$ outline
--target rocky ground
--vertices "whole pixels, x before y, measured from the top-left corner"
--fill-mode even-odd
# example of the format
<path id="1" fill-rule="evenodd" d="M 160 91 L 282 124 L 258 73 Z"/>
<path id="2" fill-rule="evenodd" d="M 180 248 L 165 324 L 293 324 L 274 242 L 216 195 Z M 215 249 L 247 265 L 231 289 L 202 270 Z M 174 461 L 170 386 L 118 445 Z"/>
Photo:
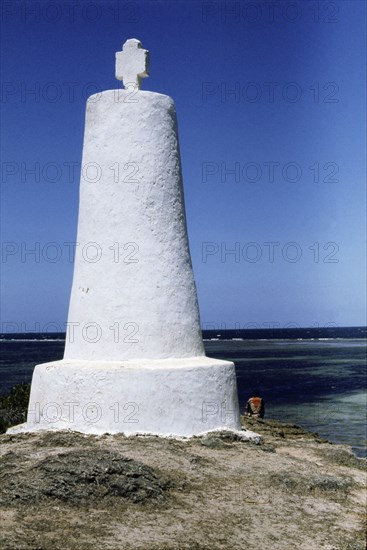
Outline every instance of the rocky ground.
<path id="1" fill-rule="evenodd" d="M 263 435 L 263 443 L 259 445 L 241 441 L 225 432 L 187 440 L 177 440 L 154 437 L 124 437 L 120 435 L 89 436 L 68 432 L 9 435 L 0 436 L 2 461 L 1 474 L 2 526 L 1 549 L 61 550 L 122 549 L 160 550 L 279 549 L 298 548 L 304 550 L 320 549 L 365 550 L 366 459 L 357 459 L 347 447 L 333 445 L 297 427 L 270 420 L 246 420 L 246 427 Z"/>

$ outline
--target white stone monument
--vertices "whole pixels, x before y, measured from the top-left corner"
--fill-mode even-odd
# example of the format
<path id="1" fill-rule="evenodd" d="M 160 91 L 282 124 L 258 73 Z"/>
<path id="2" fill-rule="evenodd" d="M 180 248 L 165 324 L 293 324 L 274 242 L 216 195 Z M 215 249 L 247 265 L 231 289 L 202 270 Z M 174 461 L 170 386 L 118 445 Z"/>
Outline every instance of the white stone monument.
<path id="1" fill-rule="evenodd" d="M 148 76 L 148 53 L 134 38 L 124 44 L 123 51 L 116 54 L 116 77 L 124 83 L 126 89 L 106 91 L 89 97 L 87 104 L 81 178 L 77 244 L 64 359 L 36 366 L 33 376 L 27 423 L 13 431 L 33 431 L 43 429 L 69 429 L 86 433 L 148 433 L 166 436 L 190 436 L 218 429 L 240 429 L 239 410 L 234 363 L 206 358 L 202 340 L 196 290 L 192 269 L 187 235 L 175 107 L 172 99 L 166 95 L 140 90 L 141 78 Z"/>

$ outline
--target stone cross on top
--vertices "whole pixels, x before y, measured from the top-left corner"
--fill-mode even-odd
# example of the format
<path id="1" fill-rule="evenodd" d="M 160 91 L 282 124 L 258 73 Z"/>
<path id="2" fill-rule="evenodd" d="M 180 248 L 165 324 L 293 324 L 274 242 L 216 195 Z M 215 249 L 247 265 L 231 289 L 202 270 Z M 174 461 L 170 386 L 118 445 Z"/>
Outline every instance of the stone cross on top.
<path id="1" fill-rule="evenodd" d="M 124 43 L 122 51 L 116 52 L 116 64 L 115 75 L 117 80 L 122 80 L 125 88 L 129 86 L 134 86 L 135 89 L 140 89 L 141 85 L 141 79 L 149 76 L 149 51 L 142 48 L 142 45 L 140 41 L 136 39 L 129 39 Z"/>

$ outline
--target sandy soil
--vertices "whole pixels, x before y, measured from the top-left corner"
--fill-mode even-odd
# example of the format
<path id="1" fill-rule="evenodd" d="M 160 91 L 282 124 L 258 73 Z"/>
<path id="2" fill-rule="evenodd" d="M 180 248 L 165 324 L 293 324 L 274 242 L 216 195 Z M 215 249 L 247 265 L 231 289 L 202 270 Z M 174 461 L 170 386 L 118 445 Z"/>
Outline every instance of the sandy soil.
<path id="1" fill-rule="evenodd" d="M 225 433 L 182 441 L 154 437 L 90 436 L 67 432 L 9 435 L 0 436 L 2 461 L 1 476 L 2 528 L 1 549 L 66 550 L 116 549 L 169 550 L 264 549 L 327 549 L 362 550 L 365 546 L 366 460 L 355 457 L 347 447 L 333 445 L 296 427 L 269 420 L 246 420 L 246 427 L 264 435 L 262 445 L 239 441 Z"/>

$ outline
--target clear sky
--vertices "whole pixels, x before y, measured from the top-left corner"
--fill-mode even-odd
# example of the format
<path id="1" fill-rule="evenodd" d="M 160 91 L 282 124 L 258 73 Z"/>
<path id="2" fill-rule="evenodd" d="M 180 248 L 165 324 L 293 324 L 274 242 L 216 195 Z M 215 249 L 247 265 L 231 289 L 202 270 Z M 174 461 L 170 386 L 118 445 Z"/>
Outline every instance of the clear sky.
<path id="1" fill-rule="evenodd" d="M 366 9 L 365 1 L 240 1 L 235 2 L 191 1 L 30 1 L 2 1 L 2 80 L 1 97 L 2 119 L 2 330 L 36 330 L 65 329 L 73 269 L 68 243 L 76 242 L 79 182 L 86 98 L 91 94 L 121 86 L 114 78 L 115 53 L 128 38 L 138 38 L 150 52 L 150 77 L 144 80 L 142 88 L 170 95 L 176 103 L 190 244 L 203 328 L 223 327 L 346 326 L 366 325 L 365 267 L 366 199 L 365 75 Z"/>

